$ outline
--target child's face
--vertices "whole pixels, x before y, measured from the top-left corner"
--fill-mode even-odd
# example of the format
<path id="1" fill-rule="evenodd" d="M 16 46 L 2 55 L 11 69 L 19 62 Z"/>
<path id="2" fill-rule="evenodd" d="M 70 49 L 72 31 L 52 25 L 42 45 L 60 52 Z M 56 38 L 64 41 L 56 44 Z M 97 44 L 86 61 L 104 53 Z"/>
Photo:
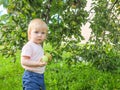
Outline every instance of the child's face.
<path id="1" fill-rule="evenodd" d="M 38 29 L 39 30 L 36 29 L 32 29 L 34 30 L 31 30 L 30 36 L 30 40 L 35 43 L 37 44 L 41 44 L 46 38 L 47 31 L 46 30 L 42 30 Z"/>

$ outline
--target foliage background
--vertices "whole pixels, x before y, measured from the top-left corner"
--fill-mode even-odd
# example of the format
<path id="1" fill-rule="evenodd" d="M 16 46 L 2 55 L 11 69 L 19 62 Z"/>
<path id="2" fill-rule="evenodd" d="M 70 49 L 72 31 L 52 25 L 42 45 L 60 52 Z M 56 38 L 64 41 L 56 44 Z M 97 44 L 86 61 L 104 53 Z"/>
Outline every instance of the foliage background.
<path id="1" fill-rule="evenodd" d="M 46 74 L 46 83 L 50 90 L 54 89 L 55 90 L 74 90 L 74 88 L 83 90 L 119 90 L 120 88 L 119 86 L 120 80 L 119 76 L 120 72 L 120 17 L 119 19 L 120 13 L 120 0 L 92 0 L 91 8 L 88 12 L 84 9 L 88 0 L 34 0 L 36 1 L 28 0 L 0 0 L 0 4 L 3 4 L 4 7 L 7 8 L 7 14 L 0 16 L 0 30 L 1 36 L 0 45 L 1 43 L 0 51 L 2 55 L 0 65 L 0 82 L 5 81 L 0 86 L 8 85 L 5 90 L 9 87 L 14 86 L 18 87 L 20 89 L 21 84 L 20 82 L 23 70 L 22 69 L 19 62 L 20 60 L 20 51 L 22 47 L 27 41 L 27 26 L 30 20 L 34 18 L 41 18 L 48 24 L 49 28 L 48 38 L 44 44 L 44 48 L 46 52 L 52 53 L 53 59 L 52 63 L 48 64 L 48 72 L 44 74 Z M 80 41 L 84 39 L 81 34 L 81 29 L 82 25 L 86 24 L 88 21 L 92 30 L 90 40 L 85 44 L 81 44 Z M 87 17 L 92 13 L 96 14 L 92 19 Z M 54 80 L 51 75 L 55 75 Z M 62 84 L 60 83 L 65 83 L 60 87 L 58 86 Z M 114 84 L 116 80 L 118 84 Z M 10 78 L 15 76 L 17 78 Z M 64 79 L 61 81 L 60 81 L 62 77 Z M 2 56 L 4 56 L 5 60 Z M 10 68 L 10 70 L 7 69 Z"/>

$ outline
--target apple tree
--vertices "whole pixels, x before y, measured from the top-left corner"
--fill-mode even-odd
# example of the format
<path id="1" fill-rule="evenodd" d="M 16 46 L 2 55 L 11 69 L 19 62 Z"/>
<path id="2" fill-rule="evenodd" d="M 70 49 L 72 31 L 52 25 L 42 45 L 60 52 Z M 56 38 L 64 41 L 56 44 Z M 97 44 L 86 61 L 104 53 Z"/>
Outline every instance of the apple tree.
<path id="1" fill-rule="evenodd" d="M 90 39 L 86 47 L 82 50 L 81 57 L 82 55 L 85 59 L 85 60 L 93 62 L 95 66 L 96 66 L 100 69 L 105 70 L 111 70 L 118 69 L 120 65 L 120 1 L 118 0 L 92 0 L 92 6 L 90 12 L 91 14 L 92 12 L 94 16 L 92 20 L 89 21 L 91 25 L 92 31 Z M 84 53 L 87 52 L 86 54 Z"/>
<path id="2" fill-rule="evenodd" d="M 22 46 L 27 42 L 27 28 L 29 21 L 35 18 L 40 18 L 44 20 L 48 25 L 49 27 L 48 38 L 45 43 L 49 43 L 54 49 L 52 52 L 56 58 L 63 58 L 60 56 L 64 53 L 66 57 L 70 55 L 71 57 L 69 61 L 73 60 L 73 61 L 77 62 L 77 60 L 76 56 L 81 57 L 82 57 L 83 60 L 92 62 L 92 63 L 100 69 L 105 70 L 113 70 L 119 67 L 120 65 L 120 13 L 120 1 L 118 0 L 92 0 L 91 9 L 88 11 L 85 10 L 86 4 L 88 0 L 33 0 L 0 0 L 0 4 L 3 4 L 4 7 L 6 7 L 8 14 L 7 14 L 0 16 L 0 21 L 1 19 L 0 26 L 1 39 L 0 42 L 3 47 L 1 51 L 6 57 L 11 56 L 15 58 L 17 50 L 21 50 Z M 90 22 L 90 27 L 92 31 L 90 39 L 85 45 L 81 45 L 80 42 L 83 38 L 81 34 L 81 28 L 86 22 Z M 94 16 L 92 19 L 88 17 L 92 12 Z M 67 54 L 65 53 L 68 52 Z"/>
<path id="3" fill-rule="evenodd" d="M 8 14 L 2 15 L 0 19 L 1 19 L 2 22 L 0 23 L 1 25 L 0 27 L 2 36 L 1 37 L 1 42 L 3 46 L 3 48 L 1 51 L 6 57 L 10 56 L 14 56 L 17 50 L 21 49 L 21 48 L 25 43 L 27 40 L 27 27 L 29 23 L 29 21 L 35 18 L 40 18 L 44 20 L 48 25 L 49 27 L 48 38 L 46 42 L 47 43 L 48 42 L 54 47 L 55 51 L 59 50 L 61 49 L 59 49 L 62 43 L 65 43 L 66 48 L 65 46 L 64 50 L 68 50 L 74 48 L 73 44 L 71 47 L 71 44 L 74 43 L 74 44 L 80 42 L 83 38 L 81 35 L 81 26 L 86 23 L 88 14 L 84 9 L 86 5 L 86 0 L 44 0 L 34 0 L 36 1 L 30 0 L 3 0 L 5 1 L 0 0 L 3 2 L 1 2 L 7 9 Z M 75 37 L 75 41 L 74 39 Z"/>

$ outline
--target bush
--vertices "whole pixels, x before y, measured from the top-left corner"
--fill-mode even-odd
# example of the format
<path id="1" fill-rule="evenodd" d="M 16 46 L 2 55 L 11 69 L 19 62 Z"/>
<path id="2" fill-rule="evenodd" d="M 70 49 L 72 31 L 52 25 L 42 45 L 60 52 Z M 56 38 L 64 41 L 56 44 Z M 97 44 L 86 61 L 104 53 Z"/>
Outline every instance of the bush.
<path id="1" fill-rule="evenodd" d="M 112 47 L 108 46 L 110 47 L 106 46 L 107 47 L 104 46 L 98 47 L 94 45 L 89 45 L 87 46 L 86 47 L 81 53 L 80 51 L 80 56 L 85 60 L 89 62 L 92 62 L 94 66 L 96 66 L 99 70 L 106 71 L 114 72 L 114 71 L 118 70 L 119 67 L 120 69 L 120 57 L 119 50 L 114 49 L 113 45 Z"/>
<path id="2" fill-rule="evenodd" d="M 0 61 L 1 59 L 0 64 L 0 90 L 22 90 L 22 80 L 21 82 L 22 78 L 23 69 L 21 67 L 19 59 L 15 62 L 17 63 L 13 63 L 11 59 L 10 61 L 11 58 L 8 58 L 6 59 L 1 56 L 0 57 Z"/>
<path id="3" fill-rule="evenodd" d="M 47 69 L 45 74 L 45 78 L 46 82 L 47 90 L 114 90 L 114 89 L 118 90 L 120 89 L 119 84 L 120 84 L 120 80 L 119 75 L 114 75 L 111 73 L 103 72 L 99 71 L 94 67 L 90 64 L 81 63 L 77 63 L 76 65 L 73 64 L 72 66 L 68 66 L 65 62 L 61 61 L 58 63 L 52 63 L 51 65 L 47 66 Z M 113 77 L 116 76 L 116 78 Z"/>
<path id="4" fill-rule="evenodd" d="M 47 90 L 120 90 L 120 82 L 119 73 L 117 74 L 116 72 L 116 74 L 108 72 L 103 72 L 98 70 L 94 67 L 88 62 L 79 62 L 75 64 L 72 62 L 71 61 L 71 66 L 66 63 L 68 62 L 61 60 L 53 60 L 52 62 L 47 65 L 45 75 L 45 81 Z M 16 63 L 10 62 L 10 60 L 7 60 L 12 58 L 5 59 L 4 60 L 2 56 L 0 56 L 1 61 L 0 64 L 0 90 L 22 90 L 22 79 L 23 69 L 20 64 L 20 59 L 19 55 L 18 55 Z"/>

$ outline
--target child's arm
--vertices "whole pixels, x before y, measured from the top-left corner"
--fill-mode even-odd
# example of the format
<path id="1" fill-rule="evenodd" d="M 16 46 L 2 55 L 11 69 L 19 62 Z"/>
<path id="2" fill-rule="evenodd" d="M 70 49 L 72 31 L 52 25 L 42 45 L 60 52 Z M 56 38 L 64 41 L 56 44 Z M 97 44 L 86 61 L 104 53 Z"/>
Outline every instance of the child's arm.
<path id="1" fill-rule="evenodd" d="M 28 56 L 22 56 L 21 59 L 21 64 L 25 66 L 32 67 L 40 67 L 41 65 L 41 67 L 46 65 L 48 63 L 44 62 L 39 61 L 41 60 L 35 61 L 30 60 L 30 57 Z"/>

